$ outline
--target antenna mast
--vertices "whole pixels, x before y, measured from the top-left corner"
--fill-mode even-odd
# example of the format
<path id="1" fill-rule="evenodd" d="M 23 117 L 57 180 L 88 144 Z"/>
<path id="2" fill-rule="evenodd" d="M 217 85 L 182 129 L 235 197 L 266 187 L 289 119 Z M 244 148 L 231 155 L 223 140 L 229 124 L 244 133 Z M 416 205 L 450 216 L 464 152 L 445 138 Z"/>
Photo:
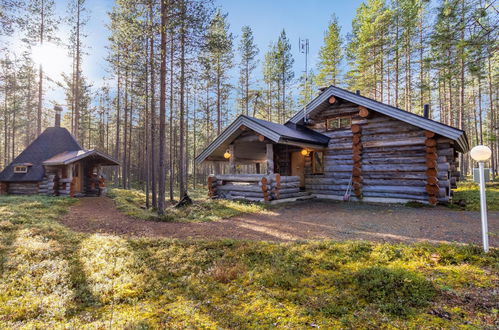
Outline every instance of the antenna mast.
<path id="1" fill-rule="evenodd" d="M 309 44 L 309 40 L 310 39 L 307 38 L 303 39 L 299 39 L 299 44 L 300 52 L 304 54 L 305 54 L 305 95 L 304 116 L 304 123 L 306 124 L 308 120 L 307 108 L 308 100 L 308 94 L 309 96 L 308 89 L 308 64 Z"/>

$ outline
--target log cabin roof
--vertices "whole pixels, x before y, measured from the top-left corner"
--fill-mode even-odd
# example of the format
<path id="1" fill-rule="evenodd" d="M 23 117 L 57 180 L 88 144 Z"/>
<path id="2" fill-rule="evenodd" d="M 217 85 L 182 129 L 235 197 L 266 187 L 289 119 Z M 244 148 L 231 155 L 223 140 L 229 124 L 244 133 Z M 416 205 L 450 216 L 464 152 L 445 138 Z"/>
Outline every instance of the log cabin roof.
<path id="1" fill-rule="evenodd" d="M 243 115 L 240 115 L 237 119 L 232 122 L 217 138 L 196 157 L 196 162 L 200 163 L 207 159 L 214 160 L 217 158 L 224 160 L 222 156 L 224 152 L 233 141 L 243 132 L 240 128 L 244 127 L 262 135 L 269 140 L 275 143 L 279 143 L 299 146 L 322 147 L 326 146 L 329 141 L 329 137 L 302 126 L 300 125 L 284 125 Z"/>
<path id="2" fill-rule="evenodd" d="M 74 151 L 83 149 L 66 128 L 58 127 L 49 127 L 43 132 L 20 154 L 0 173 L 0 181 L 9 182 L 36 182 L 42 180 L 45 172 L 43 165 L 43 161 L 60 153 L 66 151 Z M 14 165 L 21 163 L 32 163 L 33 165 L 29 168 L 27 173 L 14 173 Z"/>
<path id="3" fill-rule="evenodd" d="M 42 181 L 45 173 L 44 165 L 46 161 L 62 154 L 73 155 L 73 161 L 89 156 L 95 156 L 98 152 L 91 150 L 84 150 L 69 131 L 65 128 L 61 127 L 49 127 L 43 132 L 20 154 L 0 173 L 0 182 L 37 182 Z M 21 164 L 29 164 L 31 165 L 26 173 L 14 173 L 14 166 Z M 99 156 L 104 156 L 111 161 L 117 164 L 118 163 L 102 153 L 98 153 Z M 76 159 L 74 157 L 81 157 Z"/>
<path id="4" fill-rule="evenodd" d="M 100 164 L 113 166 L 114 165 L 119 165 L 119 162 L 111 157 L 95 149 L 89 150 L 66 151 L 56 155 L 44 161 L 42 165 L 49 165 L 53 166 L 60 165 L 66 165 L 75 162 L 84 158 L 88 158 L 93 159 L 99 162 Z"/>
<path id="5" fill-rule="evenodd" d="M 314 114 L 326 109 L 330 106 L 328 101 L 331 96 L 354 103 L 380 113 L 407 123 L 435 133 L 453 140 L 457 143 L 457 150 L 465 153 L 469 151 L 469 146 L 465 131 L 456 128 L 415 114 L 377 101 L 357 94 L 335 86 L 330 86 L 307 105 L 307 114 Z M 292 125 L 303 124 L 304 114 L 304 109 L 302 109 L 291 118 L 286 125 Z"/>

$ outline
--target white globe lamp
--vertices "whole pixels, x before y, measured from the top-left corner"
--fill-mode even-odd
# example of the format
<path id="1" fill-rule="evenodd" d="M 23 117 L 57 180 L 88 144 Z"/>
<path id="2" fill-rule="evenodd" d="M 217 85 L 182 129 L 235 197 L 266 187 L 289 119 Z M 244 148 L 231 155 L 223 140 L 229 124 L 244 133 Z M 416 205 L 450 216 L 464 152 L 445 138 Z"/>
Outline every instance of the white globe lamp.
<path id="1" fill-rule="evenodd" d="M 475 161 L 480 162 L 484 162 L 488 160 L 491 156 L 492 153 L 490 148 L 486 146 L 482 145 L 477 145 L 479 146 L 475 146 L 470 152 L 470 155 Z"/>
<path id="2" fill-rule="evenodd" d="M 478 145 L 473 148 L 470 152 L 470 156 L 476 161 L 478 162 L 479 166 L 480 190 L 480 200 L 482 232 L 483 248 L 485 252 L 489 252 L 488 227 L 487 218 L 486 195 L 485 189 L 484 168 L 484 162 L 488 160 L 491 156 L 491 150 L 489 147 L 482 145 Z"/>

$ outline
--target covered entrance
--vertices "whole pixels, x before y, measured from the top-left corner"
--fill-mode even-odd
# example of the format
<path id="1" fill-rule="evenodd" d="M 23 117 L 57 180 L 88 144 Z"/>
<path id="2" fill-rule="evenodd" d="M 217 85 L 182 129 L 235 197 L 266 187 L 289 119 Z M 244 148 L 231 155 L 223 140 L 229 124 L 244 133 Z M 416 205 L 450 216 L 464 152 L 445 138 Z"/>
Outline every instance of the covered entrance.
<path id="1" fill-rule="evenodd" d="M 309 195 L 305 190 L 306 163 L 309 162 L 311 152 L 324 149 L 330 141 L 328 137 L 303 127 L 293 129 L 287 126 L 241 115 L 211 144 L 196 158 L 196 162 L 210 161 L 228 164 L 228 173 L 215 173 L 209 176 L 208 181 L 209 196 L 213 198 L 240 199 L 255 201 L 267 201 L 288 198 L 303 197 Z M 257 174 L 241 173 L 237 166 L 241 164 L 249 165 L 254 164 Z"/>

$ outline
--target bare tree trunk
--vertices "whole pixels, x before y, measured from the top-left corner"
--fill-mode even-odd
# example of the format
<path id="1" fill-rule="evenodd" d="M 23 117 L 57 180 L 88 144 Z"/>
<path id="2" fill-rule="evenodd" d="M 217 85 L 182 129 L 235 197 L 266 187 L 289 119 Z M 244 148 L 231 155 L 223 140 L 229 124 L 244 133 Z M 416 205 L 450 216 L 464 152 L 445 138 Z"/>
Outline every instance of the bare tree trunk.
<path id="1" fill-rule="evenodd" d="M 116 108 L 116 142 L 114 153 L 114 157 L 115 159 L 119 159 L 120 153 L 120 102 L 121 94 L 120 96 L 121 86 L 121 77 L 119 67 L 118 67 L 117 74 L 117 85 Z M 120 184 L 119 172 L 119 168 L 115 166 L 115 176 L 114 180 L 115 186 L 119 186 Z M 119 55 L 118 57 L 118 66 L 119 66 Z"/>
<path id="2" fill-rule="evenodd" d="M 179 186 L 180 198 L 182 198 L 186 192 L 187 187 L 186 182 L 186 167 L 185 136 L 185 120 L 184 122 L 185 108 L 184 100 L 185 94 L 185 46 L 185 5 L 184 0 L 181 0 L 181 13 L 182 21 L 181 25 L 180 34 L 180 114 L 179 119 L 180 123 L 179 152 L 180 163 L 179 172 Z"/>
<path id="3" fill-rule="evenodd" d="M 123 131 L 124 129 L 123 157 L 121 166 L 122 168 L 122 188 L 127 189 L 128 174 L 127 171 L 128 167 L 127 163 L 128 157 L 127 158 L 128 148 L 128 68 L 126 68 L 125 75 L 125 79 L 124 102 L 124 124 Z"/>
<path id="4" fill-rule="evenodd" d="M 154 15 L 153 10 L 153 0 L 149 0 L 150 38 L 150 52 L 149 56 L 150 72 L 150 84 L 151 88 L 150 105 L 150 137 L 151 141 L 150 154 L 150 164 L 152 201 L 152 207 L 156 209 L 158 206 L 157 202 L 156 163 L 155 146 L 156 142 L 155 133 L 155 125 L 154 125 L 156 116 L 155 113 L 155 72 L 154 49 L 154 24 L 153 19 Z"/>
<path id="5" fill-rule="evenodd" d="M 158 178 L 159 182 L 158 205 L 158 215 L 164 215 L 165 201 L 165 118 L 166 86 L 166 31 L 167 25 L 166 16 L 167 16 L 165 0 L 161 0 L 161 43 L 160 47 L 161 51 L 160 82 L 160 107 L 159 114 L 160 118 L 159 137 L 159 174 Z"/>
<path id="6" fill-rule="evenodd" d="M 174 131 L 173 126 L 174 97 L 173 93 L 174 89 L 173 77 L 174 59 L 174 43 L 173 34 L 172 32 L 170 43 L 170 102 L 169 125 L 169 142 L 170 140 L 169 149 L 169 193 L 170 201 L 174 201 L 174 179 L 175 175 L 174 160 L 174 145 L 172 144 Z"/>

